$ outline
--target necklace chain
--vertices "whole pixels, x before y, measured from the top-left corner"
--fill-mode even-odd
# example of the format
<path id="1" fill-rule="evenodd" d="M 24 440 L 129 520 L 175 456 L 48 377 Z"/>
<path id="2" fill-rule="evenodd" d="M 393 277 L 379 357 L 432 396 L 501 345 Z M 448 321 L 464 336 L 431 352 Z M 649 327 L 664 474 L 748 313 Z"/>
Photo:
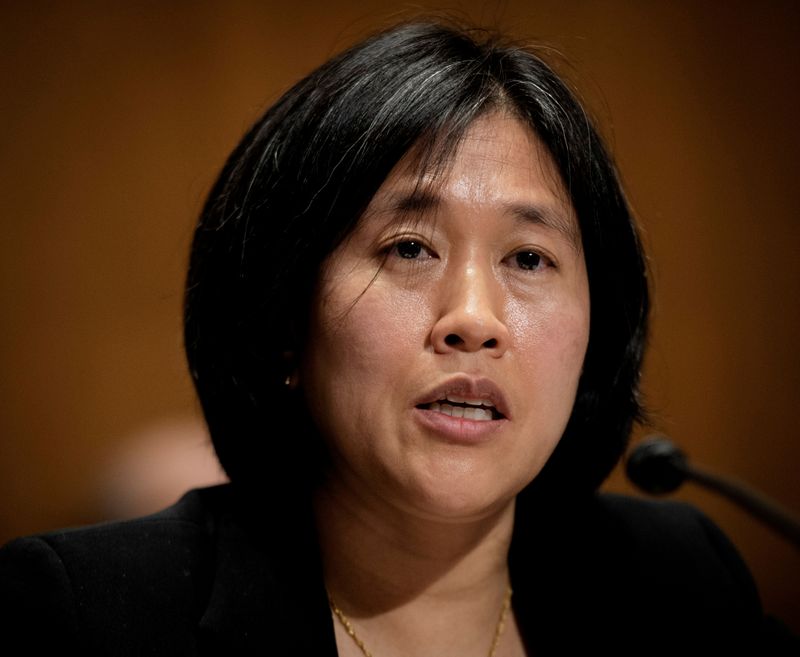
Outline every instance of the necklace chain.
<path id="1" fill-rule="evenodd" d="M 353 640 L 365 657 L 373 657 L 372 653 L 367 649 L 363 641 L 357 634 L 349 618 L 341 611 L 330 592 L 328 592 L 329 603 L 332 611 L 344 628 L 347 633 Z M 489 657 L 494 657 L 501 636 L 504 631 L 506 620 L 511 605 L 512 587 L 508 586 L 501 609 L 499 617 L 494 633 L 488 656 Z"/>

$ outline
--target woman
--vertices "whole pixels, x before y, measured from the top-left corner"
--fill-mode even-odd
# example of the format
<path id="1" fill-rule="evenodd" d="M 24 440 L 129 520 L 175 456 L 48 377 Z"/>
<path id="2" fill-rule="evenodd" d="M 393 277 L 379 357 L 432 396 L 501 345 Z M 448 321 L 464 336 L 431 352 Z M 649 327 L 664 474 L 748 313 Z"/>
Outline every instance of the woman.
<path id="1" fill-rule="evenodd" d="M 195 234 L 186 294 L 186 345 L 190 367 L 216 450 L 233 484 L 190 493 L 172 509 L 141 520 L 23 539 L 6 546 L 1 567 L 6 635 L 44 627 L 27 638 L 46 647 L 81 646 L 85 652 L 106 654 L 505 655 L 559 654 L 601 645 L 623 652 L 656 654 L 699 645 L 716 649 L 764 640 L 759 600 L 745 566 L 717 528 L 691 508 L 594 494 L 620 456 L 639 412 L 638 383 L 649 306 L 644 261 L 631 216 L 609 157 L 580 105 L 561 80 L 533 52 L 487 39 L 482 32 L 420 22 L 388 29 L 331 60 L 287 92 L 248 133 L 229 159 L 209 197 Z"/>

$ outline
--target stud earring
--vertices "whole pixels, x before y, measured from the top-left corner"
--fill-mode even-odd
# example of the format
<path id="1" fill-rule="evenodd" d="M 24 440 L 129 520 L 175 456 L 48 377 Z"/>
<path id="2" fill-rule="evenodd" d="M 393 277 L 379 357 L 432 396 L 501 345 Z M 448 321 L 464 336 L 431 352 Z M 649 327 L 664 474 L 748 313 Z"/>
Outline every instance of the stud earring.
<path id="1" fill-rule="evenodd" d="M 284 383 L 286 387 L 289 391 L 294 391 L 298 389 L 299 383 L 299 377 L 296 369 L 289 374 L 285 377 Z"/>
<path id="2" fill-rule="evenodd" d="M 285 350 L 282 355 L 286 369 L 288 372 L 284 380 L 285 387 L 292 391 L 296 386 L 296 368 L 294 364 L 294 352 L 290 350 Z"/>

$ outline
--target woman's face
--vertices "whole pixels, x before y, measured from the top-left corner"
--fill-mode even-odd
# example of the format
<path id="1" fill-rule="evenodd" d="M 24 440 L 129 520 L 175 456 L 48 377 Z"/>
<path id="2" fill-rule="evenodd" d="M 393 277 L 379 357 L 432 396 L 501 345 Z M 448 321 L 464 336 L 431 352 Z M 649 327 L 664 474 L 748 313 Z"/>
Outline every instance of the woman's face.
<path id="1" fill-rule="evenodd" d="M 306 356 L 299 376 L 308 406 L 330 449 L 334 482 L 366 501 L 385 503 L 419 516 L 452 520 L 477 518 L 505 507 L 539 472 L 560 439 L 572 410 L 589 334 L 589 290 L 577 221 L 552 159 L 530 130 L 513 117 L 498 113 L 479 118 L 467 132 L 446 173 L 427 186 L 407 158 L 394 169 L 374 197 L 354 233 L 326 260 L 314 306 Z"/>

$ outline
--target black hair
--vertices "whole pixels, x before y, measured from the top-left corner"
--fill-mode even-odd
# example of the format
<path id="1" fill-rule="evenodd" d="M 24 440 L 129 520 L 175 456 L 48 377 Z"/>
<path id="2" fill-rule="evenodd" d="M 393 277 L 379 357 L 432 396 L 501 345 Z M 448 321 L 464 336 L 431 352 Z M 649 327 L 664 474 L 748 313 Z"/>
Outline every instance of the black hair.
<path id="1" fill-rule="evenodd" d="M 641 415 L 638 388 L 648 315 L 646 267 L 636 229 L 611 158 L 577 98 L 533 49 L 507 43 L 483 31 L 434 22 L 402 24 L 370 37 L 319 67 L 282 96 L 249 131 L 227 161 L 205 204 L 194 236 L 185 297 L 185 344 L 191 372 L 220 462 L 234 482 L 288 494 L 312 488 L 326 455 L 299 394 L 284 385 L 302 352 L 311 303 L 322 262 L 353 229 L 374 194 L 398 161 L 412 149 L 434 159 L 446 158 L 474 119 L 494 109 L 507 110 L 526 123 L 550 151 L 577 214 L 590 287 L 591 312 L 589 345 L 572 415 L 556 450 L 530 488 L 564 493 L 594 490 L 609 473 L 625 449 L 632 425 Z"/>

